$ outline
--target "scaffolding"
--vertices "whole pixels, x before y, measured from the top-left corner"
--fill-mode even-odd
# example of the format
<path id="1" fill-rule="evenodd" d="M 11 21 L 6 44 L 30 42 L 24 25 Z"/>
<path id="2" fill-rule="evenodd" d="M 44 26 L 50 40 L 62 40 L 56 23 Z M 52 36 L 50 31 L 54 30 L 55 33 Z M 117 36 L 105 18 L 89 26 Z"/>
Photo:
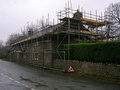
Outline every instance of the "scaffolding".
<path id="1" fill-rule="evenodd" d="M 65 10 L 58 12 L 58 18 L 60 21 L 59 23 L 67 21 L 65 22 L 68 22 L 68 26 L 66 27 L 68 27 L 68 31 L 76 31 L 74 30 L 78 31 L 77 33 L 81 35 L 84 34 L 87 36 L 89 35 L 90 36 L 94 36 L 96 39 L 96 41 L 100 41 L 98 40 L 103 39 L 102 37 L 106 38 L 104 37 L 107 37 L 103 34 L 105 34 L 106 31 L 107 33 L 107 28 L 108 28 L 110 24 L 111 24 L 113 23 L 105 19 L 105 17 L 101 15 L 102 16 L 98 16 L 97 14 L 97 10 L 96 13 L 96 15 L 90 14 L 92 13 L 86 13 L 82 8 L 80 12 L 79 8 L 78 10 L 73 10 L 73 9 L 69 7 L 70 8 L 65 8 Z M 76 12 L 80 14 L 81 14 L 81 16 L 76 18 L 73 16 Z M 86 36 L 85 39 L 84 38 L 83 43 L 86 39 Z M 92 37 L 91 39 L 93 39 Z M 90 42 L 92 42 L 91 40 Z"/>
<path id="2" fill-rule="evenodd" d="M 96 9 L 96 15 L 95 15 L 90 12 L 91 13 L 86 13 L 83 9 L 82 7 L 80 11 L 80 9 L 74 10 L 70 6 L 69 1 L 67 6 L 67 3 L 66 6 L 64 10 L 60 10 L 60 12 L 57 12 L 58 22 L 59 23 L 64 23 L 64 25 L 60 28 L 57 29 L 57 32 L 60 33 L 65 33 L 65 34 L 62 40 L 60 42 L 59 38 L 59 34 L 57 34 L 57 50 L 58 48 L 63 41 L 64 41 L 65 37 L 67 37 L 68 41 L 67 40 L 68 48 L 68 61 L 70 58 L 70 44 L 72 43 L 71 40 L 71 35 L 72 37 L 75 33 L 77 37 L 78 38 L 73 38 L 78 42 L 105 42 L 111 40 L 112 40 L 117 36 L 115 36 L 110 32 L 111 30 L 110 25 L 112 25 L 112 19 L 111 21 L 107 15 L 107 17 L 102 15 L 102 12 L 100 16 L 99 14 L 98 16 L 97 11 Z"/>
<path id="3" fill-rule="evenodd" d="M 66 8 L 65 6 L 64 10 L 60 10 L 60 12 L 57 12 L 57 20 L 58 18 L 57 24 L 54 25 L 54 21 L 52 26 L 51 24 L 50 26 L 49 21 L 49 14 L 48 17 L 48 21 L 46 25 L 43 24 L 45 23 L 42 23 L 42 27 L 39 27 L 33 30 L 29 28 L 28 33 L 28 34 L 21 37 L 15 40 L 11 45 L 15 47 L 16 46 L 17 48 L 17 44 L 22 51 L 26 52 L 25 49 L 27 46 L 28 48 L 28 45 L 36 42 L 37 43 L 41 42 L 42 44 L 42 52 L 46 52 L 50 51 L 48 52 L 52 54 L 54 53 L 52 52 L 57 53 L 57 56 L 60 56 L 62 51 L 59 50 L 59 46 L 62 44 L 68 44 L 68 51 L 66 59 L 70 60 L 70 44 L 74 43 L 87 42 L 104 42 L 109 40 L 115 38 L 115 36 L 110 36 L 110 34 L 113 35 L 109 32 L 111 31 L 110 24 L 111 26 L 112 22 L 109 18 L 110 17 L 106 17 L 101 14 L 102 15 L 98 15 L 96 10 L 96 15 L 95 15 L 90 12 L 91 13 L 86 13 L 83 9 L 83 8 L 75 10 L 74 11 L 68 2 L 68 6 L 66 3 Z M 55 35 L 56 45 L 52 50 L 45 50 L 44 46 L 44 42 L 51 39 Z M 43 22 L 44 22 L 44 16 L 43 18 Z M 43 57 L 44 59 L 44 54 Z M 25 46 L 26 43 L 26 47 Z M 43 61 L 44 63 L 44 60 Z"/>
<path id="4" fill-rule="evenodd" d="M 100 41 L 105 38 L 108 39 L 109 39 L 108 35 L 106 35 L 107 32 L 107 34 L 111 33 L 109 32 L 111 28 L 110 29 L 110 24 L 111 26 L 112 22 L 108 20 L 110 19 L 107 16 L 107 18 L 101 14 L 101 16 L 97 15 L 97 11 L 96 10 L 96 15 L 94 15 L 90 12 L 91 13 L 86 13 L 83 9 L 82 7 L 80 11 L 80 9 L 74 10 L 70 7 L 69 8 L 69 4 L 68 3 L 68 8 L 66 5 L 65 9 L 59 12 L 57 12 L 58 21 L 56 25 L 50 25 L 48 21 L 48 24 L 44 26 L 43 24 L 42 27 L 39 27 L 34 30 L 30 30 L 31 29 L 29 28 L 28 28 L 29 30 L 26 30 L 28 31 L 28 35 L 25 35 L 21 37 L 18 37 L 12 44 L 12 45 L 20 43 L 31 40 L 32 39 L 34 39 L 41 36 L 53 34 L 58 34 L 57 41 L 58 43 L 59 41 L 59 33 L 63 33 L 63 32 L 69 35 L 70 34 L 74 33 L 78 34 L 78 42 L 91 42 L 96 41 L 94 42 Z M 83 37 L 84 35 L 84 39 Z M 69 42 L 69 39 L 68 40 Z"/>

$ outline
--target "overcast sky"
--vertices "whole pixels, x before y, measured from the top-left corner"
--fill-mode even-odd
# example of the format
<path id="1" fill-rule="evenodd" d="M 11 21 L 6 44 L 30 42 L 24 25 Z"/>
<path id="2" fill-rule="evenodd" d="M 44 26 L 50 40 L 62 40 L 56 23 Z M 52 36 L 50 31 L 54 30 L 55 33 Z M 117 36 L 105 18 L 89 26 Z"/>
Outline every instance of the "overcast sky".
<path id="1" fill-rule="evenodd" d="M 3 40 L 5 42 L 8 38 L 10 34 L 15 33 L 20 33 L 22 27 L 23 29 L 25 25 L 26 27 L 27 25 L 28 20 L 31 24 L 31 22 L 36 23 L 37 21 L 37 19 L 41 19 L 43 15 L 45 19 L 46 18 L 47 18 L 49 12 L 50 21 L 51 20 L 52 22 L 53 18 L 56 20 L 57 20 L 57 14 L 56 12 L 61 10 L 64 9 L 65 5 L 69 0 L 0 0 L 0 40 Z M 98 13 L 104 12 L 104 9 L 111 3 L 113 3 L 120 2 L 120 0 L 71 0 L 73 9 L 77 9 L 79 7 L 77 6 L 83 7 L 83 9 L 87 12 L 93 11 L 91 12 L 94 13 L 97 9 Z"/>

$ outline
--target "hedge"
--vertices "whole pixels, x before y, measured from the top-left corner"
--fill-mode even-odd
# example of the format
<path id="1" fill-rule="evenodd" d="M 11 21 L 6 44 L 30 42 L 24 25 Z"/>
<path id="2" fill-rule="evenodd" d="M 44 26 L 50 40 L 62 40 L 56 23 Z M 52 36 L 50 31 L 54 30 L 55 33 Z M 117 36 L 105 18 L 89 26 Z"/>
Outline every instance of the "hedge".
<path id="1" fill-rule="evenodd" d="M 70 59 L 75 60 L 84 61 L 97 62 L 108 63 L 106 62 L 111 63 L 119 63 L 120 65 L 120 42 L 100 42 L 96 43 L 82 43 L 74 44 L 70 44 Z M 65 50 L 66 54 L 66 58 L 67 60 L 68 46 L 69 45 L 65 44 L 60 47 Z"/>

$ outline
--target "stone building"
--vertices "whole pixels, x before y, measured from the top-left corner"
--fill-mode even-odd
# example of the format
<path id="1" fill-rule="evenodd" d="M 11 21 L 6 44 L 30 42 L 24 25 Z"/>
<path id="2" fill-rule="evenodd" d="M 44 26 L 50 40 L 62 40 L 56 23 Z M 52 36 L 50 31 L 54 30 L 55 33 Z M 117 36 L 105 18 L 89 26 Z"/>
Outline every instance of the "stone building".
<path id="1" fill-rule="evenodd" d="M 64 44 L 68 44 L 82 42 L 93 42 L 101 40 L 103 40 L 103 34 L 98 32 L 94 32 L 94 29 L 104 26 L 105 26 L 105 24 L 104 22 L 99 20 L 99 18 L 96 20 L 90 18 L 86 18 L 84 17 L 82 12 L 78 12 L 80 11 L 78 9 L 73 15 L 73 17 L 69 17 L 66 15 L 58 20 L 60 20 L 61 21 L 57 24 L 53 25 L 48 25 L 46 26 L 33 31 L 31 29 L 28 34 L 28 35 L 22 37 L 15 40 L 11 45 L 11 47 L 9 53 L 9 60 L 22 63 L 27 64 L 33 65 L 41 67 L 46 67 L 50 68 L 54 67 L 54 61 L 57 59 L 65 59 L 64 54 L 65 54 L 63 50 L 59 50 L 60 45 Z M 60 11 L 60 17 L 62 13 Z M 69 57 L 70 56 L 66 57 L 69 58 Z M 69 46 L 68 49 L 69 51 Z"/>

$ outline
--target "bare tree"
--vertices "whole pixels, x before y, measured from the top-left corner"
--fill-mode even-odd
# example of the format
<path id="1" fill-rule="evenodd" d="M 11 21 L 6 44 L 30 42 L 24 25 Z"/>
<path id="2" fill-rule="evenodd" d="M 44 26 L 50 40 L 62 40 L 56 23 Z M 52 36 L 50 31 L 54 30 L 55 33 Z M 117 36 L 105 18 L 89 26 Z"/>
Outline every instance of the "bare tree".
<path id="1" fill-rule="evenodd" d="M 113 3 L 109 5 L 106 11 L 106 14 L 111 17 L 111 19 L 115 22 L 113 23 L 117 23 L 120 24 L 120 2 L 118 3 L 114 3 L 113 5 Z"/>
<path id="2" fill-rule="evenodd" d="M 4 41 L 0 40 L 0 49 L 3 45 L 3 42 Z"/>
<path id="3" fill-rule="evenodd" d="M 113 3 L 109 5 L 106 11 L 105 10 L 105 15 L 107 19 L 113 23 L 110 27 L 111 28 L 111 32 L 113 35 L 119 37 L 116 39 L 119 39 L 120 33 L 120 2 L 116 3 L 114 3 L 113 5 Z"/>
<path id="4" fill-rule="evenodd" d="M 8 38 L 7 42 L 6 43 L 7 46 L 9 46 L 13 43 L 14 43 L 17 38 L 18 38 L 18 34 L 11 34 Z"/>
<path id="5" fill-rule="evenodd" d="M 2 58 L 4 54 L 4 47 L 3 42 L 4 41 L 0 40 L 0 58 Z"/>

